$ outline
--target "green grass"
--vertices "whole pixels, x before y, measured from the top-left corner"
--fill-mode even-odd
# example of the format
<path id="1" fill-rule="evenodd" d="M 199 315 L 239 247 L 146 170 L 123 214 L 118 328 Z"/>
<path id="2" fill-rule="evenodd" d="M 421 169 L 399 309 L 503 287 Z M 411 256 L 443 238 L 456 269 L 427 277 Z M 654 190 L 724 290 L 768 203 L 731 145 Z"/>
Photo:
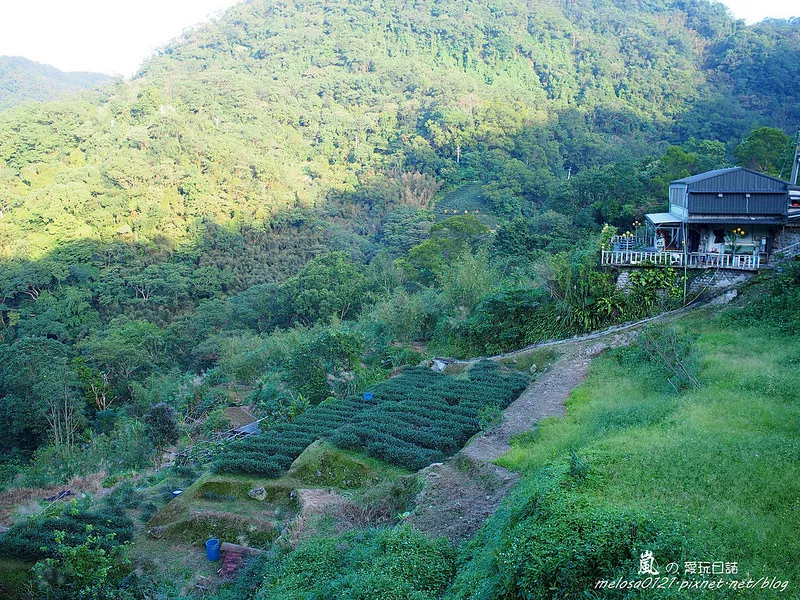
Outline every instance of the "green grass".
<path id="1" fill-rule="evenodd" d="M 298 482 L 284 478 L 273 480 L 243 476 L 206 473 L 190 486 L 179 496 L 168 503 L 152 517 L 147 524 L 147 528 L 171 526 L 189 520 L 193 513 L 205 512 L 218 514 L 226 513 L 234 517 L 249 517 L 255 520 L 264 519 L 275 514 L 276 510 L 292 514 L 297 505 L 291 493 L 298 487 Z M 267 495 L 266 501 L 261 502 L 248 496 L 248 491 L 261 486 L 265 488 Z"/>
<path id="2" fill-rule="evenodd" d="M 8 600 L 21 600 L 26 597 L 25 592 L 27 584 L 31 581 L 32 575 L 31 569 L 34 563 L 10 558 L 0 557 L 0 598 Z"/>
<path id="3" fill-rule="evenodd" d="M 434 214 L 437 221 L 441 220 L 467 212 L 476 216 L 486 225 L 493 229 L 496 225 L 498 219 L 490 214 L 491 208 L 482 196 L 480 183 L 474 183 L 460 187 L 445 194 L 436 204 L 434 208 Z"/>
<path id="4" fill-rule="evenodd" d="M 557 349 L 550 347 L 537 348 L 522 352 L 517 352 L 512 356 L 497 360 L 502 364 L 509 367 L 513 367 L 521 371 L 528 372 L 533 364 L 537 366 L 537 372 L 541 371 L 551 364 L 556 361 L 559 355 Z"/>
<path id="5" fill-rule="evenodd" d="M 127 553 L 133 564 L 146 580 L 151 579 L 156 582 L 160 594 L 157 598 L 175 598 L 182 597 L 197 598 L 197 584 L 205 584 L 218 579 L 218 572 L 221 566 L 219 561 L 208 561 L 203 544 L 187 544 L 165 539 L 156 540 L 145 536 L 139 536 L 127 547 Z M 211 598 L 215 597 L 206 595 L 199 597 Z"/>
<path id="6" fill-rule="evenodd" d="M 261 583 L 257 598 L 295 600 L 317 598 L 403 600 L 434 600 L 440 597 L 452 576 L 455 554 L 449 542 L 443 538 L 433 540 L 407 526 L 401 526 L 396 528 L 355 531 L 334 536 L 318 537 L 300 544 L 293 552 L 277 552 L 269 559 L 260 563 L 249 576 L 249 580 Z M 228 597 L 243 598 L 241 592 Z"/>
<path id="7" fill-rule="evenodd" d="M 295 461 L 287 474 L 288 478 L 298 481 L 305 487 L 331 487 L 344 490 L 374 486 L 382 481 L 393 480 L 410 473 L 410 471 L 367 456 L 360 452 L 339 449 L 328 443 L 319 441 L 308 447 Z"/>
<path id="8" fill-rule="evenodd" d="M 800 583 L 800 376 L 795 357 L 800 356 L 800 339 L 763 328 L 731 326 L 703 314 L 679 321 L 678 326 L 698 335 L 701 388 L 680 394 L 673 392 L 659 369 L 641 361 L 634 350 L 620 349 L 596 359 L 586 382 L 567 400 L 567 417 L 546 421 L 535 431 L 515 438 L 511 451 L 499 461 L 504 466 L 521 471 L 525 477 L 504 508 L 493 517 L 474 546 L 464 551 L 464 564 L 450 595 L 459 598 L 505 597 L 502 590 L 520 588 L 531 598 L 546 598 L 556 590 L 582 593 L 586 588 L 570 588 L 569 578 L 587 583 L 594 578 L 636 574 L 639 549 L 653 548 L 661 562 L 695 560 L 738 562 L 741 575 L 776 577 L 791 584 L 783 594 L 760 590 L 697 592 L 691 597 L 728 598 L 795 597 Z M 685 597 L 668 591 L 650 591 L 646 598 Z M 607 523 L 617 521 L 622 525 L 614 531 L 603 529 Z"/>
<path id="9" fill-rule="evenodd" d="M 210 537 L 218 537 L 224 541 L 267 547 L 278 535 L 283 526 L 296 516 L 298 508 L 295 491 L 301 488 L 321 487 L 355 491 L 371 488 L 390 489 L 393 482 L 409 474 L 407 470 L 366 456 L 362 453 L 338 449 L 326 443 L 317 442 L 308 447 L 294 463 L 286 475 L 277 479 L 256 478 L 238 475 L 206 473 L 153 516 L 147 524 L 148 529 L 155 527 L 163 528 L 163 539 L 184 544 L 199 545 Z M 248 491 L 263 486 L 266 493 L 266 501 L 259 501 L 249 497 Z"/>

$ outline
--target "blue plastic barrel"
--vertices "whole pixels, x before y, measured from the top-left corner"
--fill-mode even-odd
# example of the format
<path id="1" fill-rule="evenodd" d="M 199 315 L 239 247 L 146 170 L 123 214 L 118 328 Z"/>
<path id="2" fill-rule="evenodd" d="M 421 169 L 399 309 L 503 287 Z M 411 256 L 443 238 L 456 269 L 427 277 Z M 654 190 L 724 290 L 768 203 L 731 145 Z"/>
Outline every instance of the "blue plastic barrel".
<path id="1" fill-rule="evenodd" d="M 363 395 L 364 400 L 371 401 L 373 398 L 373 394 L 370 392 L 365 392 Z"/>
<path id="2" fill-rule="evenodd" d="M 213 538 L 208 540 L 205 544 L 206 548 L 207 557 L 209 561 L 216 561 L 220 559 L 220 544 L 219 539 Z"/>

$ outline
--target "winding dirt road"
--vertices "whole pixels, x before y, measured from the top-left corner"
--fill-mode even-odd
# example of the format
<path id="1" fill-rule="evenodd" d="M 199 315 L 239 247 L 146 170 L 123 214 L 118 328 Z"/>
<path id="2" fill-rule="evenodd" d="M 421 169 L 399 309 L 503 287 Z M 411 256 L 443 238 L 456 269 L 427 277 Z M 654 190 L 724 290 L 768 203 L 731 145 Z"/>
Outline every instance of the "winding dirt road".
<path id="1" fill-rule="evenodd" d="M 499 505 L 519 478 L 518 474 L 492 464 L 509 450 L 511 437 L 528 430 L 544 418 L 565 415 L 565 402 L 571 392 L 585 380 L 592 358 L 607 348 L 628 344 L 636 334 L 630 326 L 618 332 L 607 332 L 579 340 L 568 340 L 560 344 L 562 355 L 533 381 L 514 402 L 505 409 L 501 423 L 495 428 L 477 435 L 450 461 L 432 465 L 423 470 L 425 484 L 418 496 L 416 510 L 408 520 L 411 524 L 429 535 L 446 537 L 456 543 L 474 534 Z"/>

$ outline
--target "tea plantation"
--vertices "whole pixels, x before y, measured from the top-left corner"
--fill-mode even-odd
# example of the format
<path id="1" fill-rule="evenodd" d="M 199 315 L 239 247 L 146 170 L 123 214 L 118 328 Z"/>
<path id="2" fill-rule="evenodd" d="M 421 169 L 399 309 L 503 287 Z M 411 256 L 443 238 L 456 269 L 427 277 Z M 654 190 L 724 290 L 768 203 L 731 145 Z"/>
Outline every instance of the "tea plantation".
<path id="1" fill-rule="evenodd" d="M 279 477 L 285 473 L 291 464 L 313 441 L 326 437 L 366 408 L 371 404 L 356 395 L 345 399 L 325 402 L 307 411 L 291 422 L 280 423 L 260 435 L 232 443 L 217 461 L 215 467 L 215 471 L 270 477 Z"/>
<path id="2" fill-rule="evenodd" d="M 504 368 L 489 361 L 482 361 L 471 368 L 464 377 L 452 377 L 420 367 L 410 368 L 402 374 L 375 387 L 372 400 L 367 401 L 355 396 L 340 400 L 327 401 L 311 409 L 291 422 L 278 424 L 263 434 L 233 443 L 217 461 L 216 471 L 271 477 L 280 477 L 309 444 L 324 437 L 341 448 L 363 450 L 370 456 L 411 469 L 418 469 L 454 453 L 480 429 L 479 414 L 487 407 L 504 408 L 519 395 L 528 383 L 527 377 L 517 372 L 507 372 Z"/>
<path id="3" fill-rule="evenodd" d="M 88 534 L 99 537 L 102 545 L 109 548 L 121 542 L 127 542 L 133 539 L 134 525 L 131 519 L 117 512 L 91 511 L 93 512 L 65 511 L 57 516 L 32 518 L 16 524 L 4 534 L 0 548 L 0 556 L 34 560 L 47 556 L 51 556 L 53 551 L 53 531 L 64 531 L 66 544 L 76 545 L 85 542 Z M 109 534 L 114 534 L 115 538 L 113 542 L 105 538 Z"/>

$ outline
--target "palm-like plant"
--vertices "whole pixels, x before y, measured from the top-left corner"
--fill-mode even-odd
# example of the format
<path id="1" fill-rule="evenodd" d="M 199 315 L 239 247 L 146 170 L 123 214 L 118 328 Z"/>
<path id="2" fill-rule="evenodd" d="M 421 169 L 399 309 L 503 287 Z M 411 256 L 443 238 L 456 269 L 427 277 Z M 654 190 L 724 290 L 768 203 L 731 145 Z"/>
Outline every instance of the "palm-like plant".
<path id="1" fill-rule="evenodd" d="M 727 241 L 731 248 L 731 256 L 735 255 L 738 251 L 740 247 L 737 245 L 738 239 L 747 234 L 741 227 L 737 227 L 733 229 L 726 232 Z"/>

